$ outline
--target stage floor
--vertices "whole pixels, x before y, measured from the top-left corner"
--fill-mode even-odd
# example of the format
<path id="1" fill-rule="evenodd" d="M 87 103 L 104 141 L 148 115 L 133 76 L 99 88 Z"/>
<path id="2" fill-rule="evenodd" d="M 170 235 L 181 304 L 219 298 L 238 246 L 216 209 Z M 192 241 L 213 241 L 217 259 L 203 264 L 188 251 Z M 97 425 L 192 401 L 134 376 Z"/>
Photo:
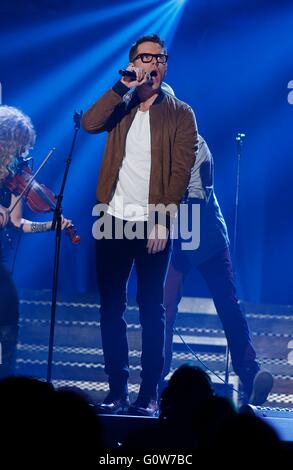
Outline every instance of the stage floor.
<path id="1" fill-rule="evenodd" d="M 55 386 L 73 386 L 85 390 L 95 401 L 101 401 L 107 392 L 107 378 L 103 370 L 103 364 L 97 296 L 93 294 L 58 298 L 57 306 L 52 377 Z M 263 367 L 271 371 L 275 379 L 275 384 L 266 405 L 272 407 L 282 407 L 293 408 L 293 341 L 291 333 L 293 329 L 293 307 L 287 306 L 243 304 L 252 333 L 259 360 Z M 182 341 L 182 338 L 204 363 L 220 377 L 211 374 L 212 381 L 216 384 L 220 383 L 220 378 L 224 379 L 226 360 L 226 340 L 220 323 L 213 306 L 211 299 L 193 298 L 182 298 L 176 328 L 180 336 L 176 335 L 174 339 L 174 353 L 172 367 L 173 371 L 182 363 L 191 362 L 199 366 L 198 360 Z M 46 291 L 24 292 L 21 296 L 21 311 L 19 340 L 17 354 L 17 373 L 38 377 L 45 378 L 47 373 L 48 342 L 50 322 L 50 292 Z M 139 388 L 140 378 L 140 329 L 137 306 L 130 303 L 125 315 L 127 319 L 130 357 L 130 398 L 134 399 Z M 230 369 L 229 380 L 234 388 L 233 397 L 237 403 L 238 378 Z"/>

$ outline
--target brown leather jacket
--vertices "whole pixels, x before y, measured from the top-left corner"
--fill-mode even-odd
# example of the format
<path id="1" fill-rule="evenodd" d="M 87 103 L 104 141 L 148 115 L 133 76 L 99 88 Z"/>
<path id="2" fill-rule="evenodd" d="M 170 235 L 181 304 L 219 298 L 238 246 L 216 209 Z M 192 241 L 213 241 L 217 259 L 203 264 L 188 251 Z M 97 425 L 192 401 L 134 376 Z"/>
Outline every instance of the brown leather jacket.
<path id="1" fill-rule="evenodd" d="M 191 169 L 194 163 L 197 151 L 198 137 L 196 122 L 192 109 L 186 104 L 174 97 L 161 91 L 150 109 L 151 149 L 151 169 L 149 193 L 149 204 L 179 204 L 186 190 L 190 177 Z M 126 137 L 139 105 L 139 100 L 135 92 L 128 102 L 123 98 L 130 91 L 123 83 L 117 82 L 115 86 L 98 99 L 83 115 L 82 124 L 86 131 L 93 133 L 108 131 L 108 136 L 97 186 L 96 195 L 99 202 L 108 204 L 114 193 L 120 169 L 124 156 Z"/>

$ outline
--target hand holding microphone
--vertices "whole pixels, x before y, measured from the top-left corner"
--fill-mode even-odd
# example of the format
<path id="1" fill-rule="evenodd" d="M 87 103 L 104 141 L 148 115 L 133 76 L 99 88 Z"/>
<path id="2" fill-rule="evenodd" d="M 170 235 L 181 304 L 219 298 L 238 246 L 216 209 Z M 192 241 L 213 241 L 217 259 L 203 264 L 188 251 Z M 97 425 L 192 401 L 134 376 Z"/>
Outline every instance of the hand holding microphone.
<path id="1" fill-rule="evenodd" d="M 140 86 L 142 85 L 151 79 L 151 75 L 149 72 L 145 72 L 144 69 L 135 67 L 129 68 L 132 66 L 128 66 L 127 69 L 120 69 L 118 74 L 122 75 L 122 77 L 121 82 L 125 85 L 130 88 Z"/>

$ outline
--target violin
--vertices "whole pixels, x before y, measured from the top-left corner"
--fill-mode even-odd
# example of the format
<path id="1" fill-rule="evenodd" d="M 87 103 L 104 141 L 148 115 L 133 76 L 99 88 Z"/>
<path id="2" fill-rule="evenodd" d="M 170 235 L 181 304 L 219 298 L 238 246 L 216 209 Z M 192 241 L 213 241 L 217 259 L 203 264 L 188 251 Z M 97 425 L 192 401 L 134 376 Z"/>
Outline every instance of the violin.
<path id="1" fill-rule="evenodd" d="M 8 166 L 9 173 L 4 181 L 4 185 L 10 192 L 16 196 L 21 196 L 25 201 L 29 208 L 34 212 L 43 213 L 51 212 L 55 211 L 57 198 L 53 192 L 43 184 L 38 183 L 32 176 L 32 170 L 28 164 L 31 159 L 30 157 L 18 157 Z M 73 224 L 65 229 L 67 234 L 72 242 L 77 245 L 80 241 L 80 236 L 76 233 Z"/>

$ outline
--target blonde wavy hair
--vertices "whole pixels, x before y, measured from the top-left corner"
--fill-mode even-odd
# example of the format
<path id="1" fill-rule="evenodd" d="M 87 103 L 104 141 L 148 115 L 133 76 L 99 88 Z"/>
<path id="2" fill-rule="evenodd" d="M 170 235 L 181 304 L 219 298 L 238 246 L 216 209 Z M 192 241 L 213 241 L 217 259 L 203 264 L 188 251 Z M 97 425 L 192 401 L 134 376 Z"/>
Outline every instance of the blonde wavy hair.
<path id="1" fill-rule="evenodd" d="M 30 149 L 35 143 L 36 134 L 32 123 L 29 117 L 23 113 L 18 109 L 14 107 L 4 105 L 0 106 L 0 187 L 3 180 L 8 176 L 8 166 L 15 157 Z"/>

